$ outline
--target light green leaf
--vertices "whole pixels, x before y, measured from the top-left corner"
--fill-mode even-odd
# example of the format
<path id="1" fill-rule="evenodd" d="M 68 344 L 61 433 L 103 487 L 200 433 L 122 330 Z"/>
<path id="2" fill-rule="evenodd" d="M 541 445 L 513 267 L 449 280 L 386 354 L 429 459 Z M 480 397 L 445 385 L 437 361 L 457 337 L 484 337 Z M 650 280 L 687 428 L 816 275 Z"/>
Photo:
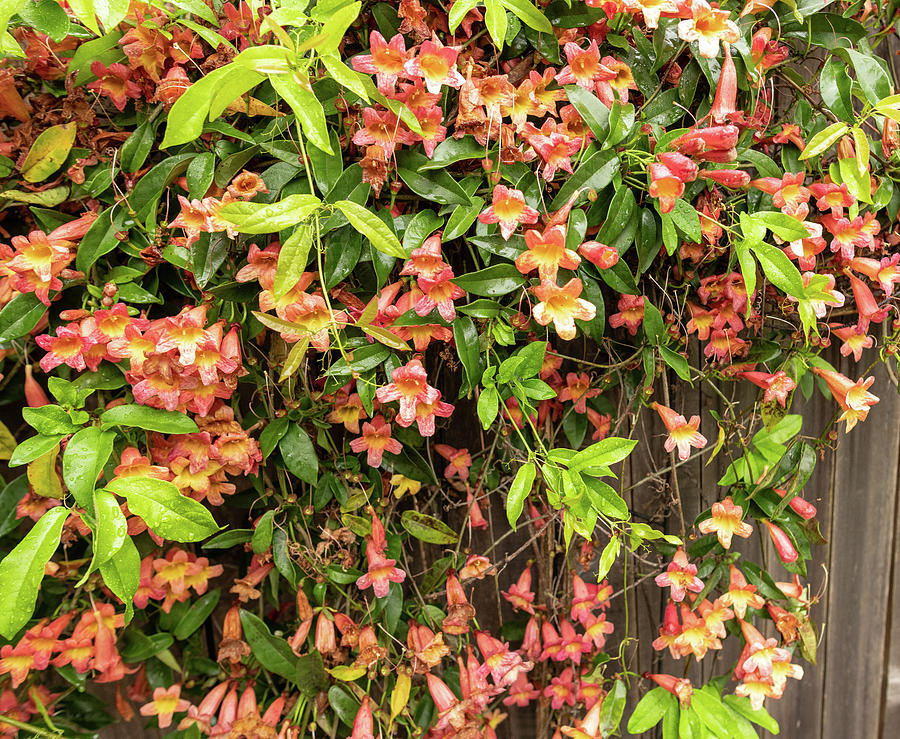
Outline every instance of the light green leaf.
<path id="1" fill-rule="evenodd" d="M 126 625 L 131 619 L 133 614 L 133 607 L 132 602 L 139 586 L 141 559 L 137 549 L 131 537 L 126 537 L 120 549 L 110 558 L 100 566 L 100 572 L 106 585 L 126 605 L 125 620 Z"/>
<path id="2" fill-rule="evenodd" d="M 219 528 L 210 512 L 200 503 L 181 494 L 178 488 L 170 482 L 148 477 L 128 477 L 112 479 L 106 486 L 109 491 L 126 498 L 130 511 L 141 518 L 153 532 L 162 537 L 181 542 L 199 541 L 215 533 Z"/>
<path id="3" fill-rule="evenodd" d="M 518 469 L 507 496 L 506 506 L 507 518 L 514 531 L 523 510 L 525 501 L 531 492 L 536 475 L 536 465 L 532 462 L 527 462 Z"/>
<path id="4" fill-rule="evenodd" d="M 502 49 L 505 41 L 507 29 L 507 21 L 506 12 L 502 4 L 501 0 L 484 0 L 485 10 L 484 16 L 485 22 L 492 40 L 498 49 Z"/>
<path id="5" fill-rule="evenodd" d="M 276 92 L 288 103 L 301 127 L 303 133 L 312 144 L 327 154 L 332 152 L 323 106 L 312 91 L 307 80 L 298 80 L 295 75 L 270 75 L 269 80 Z"/>
<path id="6" fill-rule="evenodd" d="M 80 587 L 87 579 L 89 575 L 112 558 L 119 552 L 128 536 L 128 529 L 127 522 L 118 502 L 112 494 L 104 490 L 95 490 L 93 496 L 94 522 L 92 526 L 93 533 L 92 548 L 93 554 L 89 568 L 76 587 Z"/>
<path id="7" fill-rule="evenodd" d="M 32 616 L 46 565 L 58 546 L 63 525 L 69 514 L 68 508 L 57 506 L 46 512 L 0 564 L 0 590 L 3 594 L 3 607 L 0 611 L 0 635 L 11 640 Z"/>
<path id="8" fill-rule="evenodd" d="M 277 232 L 301 223 L 311 216 L 321 205 L 320 198 L 310 194 L 294 194 L 274 203 L 240 202 L 231 202 L 221 207 L 217 212 L 217 217 L 231 223 L 237 232 L 249 234 L 260 234 Z"/>
<path id="9" fill-rule="evenodd" d="M 89 509 L 96 482 L 111 454 L 116 436 L 115 431 L 101 431 L 96 425 L 82 429 L 74 434 L 67 444 L 62 463 L 63 480 L 79 505 L 84 508 Z"/>
<path id="10" fill-rule="evenodd" d="M 638 441 L 617 437 L 608 437 L 575 454 L 568 463 L 568 467 L 572 472 L 596 467 L 612 465 L 627 458 L 636 445 Z"/>
<path id="11" fill-rule="evenodd" d="M 387 255 L 406 260 L 407 256 L 400 242 L 388 226 L 364 206 L 358 204 L 348 200 L 340 200 L 334 204 L 343 214 L 354 228 L 368 240 L 375 249 Z"/>
<path id="12" fill-rule="evenodd" d="M 297 282 L 305 270 L 309 257 L 309 253 L 313 243 L 314 230 L 311 222 L 305 221 L 297 226 L 293 233 L 283 243 L 279 253 L 272 291 L 276 301 L 286 294 Z"/>
<path id="13" fill-rule="evenodd" d="M 165 133 L 160 148 L 166 148 L 190 142 L 200 136 L 207 118 L 213 98 L 229 81 L 254 73 L 239 65 L 231 63 L 212 71 L 193 84 L 175 101 L 168 115 Z"/>
<path id="14" fill-rule="evenodd" d="M 765 243 L 760 243 L 750 247 L 754 254 L 759 261 L 766 276 L 774 285 L 789 295 L 798 298 L 804 298 L 804 288 L 802 278 L 798 269 L 780 249 Z"/>
<path id="15" fill-rule="evenodd" d="M 812 137 L 807 143 L 806 147 L 799 156 L 800 161 L 819 156 L 833 145 L 844 135 L 850 130 L 846 123 L 837 122 L 832 124 Z"/>
<path id="16" fill-rule="evenodd" d="M 500 0 L 501 4 L 521 20 L 524 24 L 537 31 L 548 33 L 553 33 L 553 26 L 547 17 L 532 4 L 531 0 Z"/>

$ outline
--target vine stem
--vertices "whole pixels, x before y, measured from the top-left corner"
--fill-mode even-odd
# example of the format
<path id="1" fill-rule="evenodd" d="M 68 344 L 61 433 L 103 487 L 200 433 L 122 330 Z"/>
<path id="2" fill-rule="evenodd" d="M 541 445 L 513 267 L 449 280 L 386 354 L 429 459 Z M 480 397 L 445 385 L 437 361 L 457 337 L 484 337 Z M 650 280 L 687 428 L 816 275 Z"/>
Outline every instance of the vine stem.
<path id="1" fill-rule="evenodd" d="M 48 737 L 52 739 L 61 739 L 63 733 L 54 733 L 28 723 L 20 721 L 4 715 L 0 715 L 0 723 L 8 724 L 17 728 L 29 731 L 34 735 L 42 737 Z"/>

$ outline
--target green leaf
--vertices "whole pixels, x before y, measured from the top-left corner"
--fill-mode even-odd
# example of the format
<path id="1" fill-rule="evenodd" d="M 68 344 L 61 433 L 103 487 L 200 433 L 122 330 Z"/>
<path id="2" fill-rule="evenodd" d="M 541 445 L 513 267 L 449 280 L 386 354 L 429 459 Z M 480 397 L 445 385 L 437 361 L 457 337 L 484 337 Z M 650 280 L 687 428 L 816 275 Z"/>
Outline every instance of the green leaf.
<path id="1" fill-rule="evenodd" d="M 485 7 L 484 19 L 490 35 L 495 44 L 498 49 L 502 49 L 505 41 L 507 29 L 507 21 L 506 12 L 500 0 L 483 0 Z"/>
<path id="2" fill-rule="evenodd" d="M 180 542 L 189 542 L 198 541 L 215 533 L 219 528 L 210 512 L 200 503 L 181 494 L 178 488 L 170 482 L 148 477 L 113 478 L 106 486 L 109 491 L 126 498 L 130 511 L 141 518 L 153 532 L 162 537 Z"/>
<path id="3" fill-rule="evenodd" d="M 679 230 L 688 238 L 698 244 L 702 238 L 702 232 L 699 214 L 692 204 L 681 198 L 679 198 L 670 214 L 672 220 Z"/>
<path id="4" fill-rule="evenodd" d="M 94 522 L 93 526 L 92 555 L 90 566 L 78 585 L 82 585 L 87 579 L 88 575 L 112 558 L 122 547 L 128 536 L 128 527 L 127 522 L 118 502 L 112 494 L 104 490 L 95 490 L 93 496 Z"/>
<path id="5" fill-rule="evenodd" d="M 4 486 L 0 492 L 0 536 L 4 536 L 18 527 L 19 521 L 17 514 L 17 506 L 29 490 L 29 483 L 26 475 L 21 475 Z"/>
<path id="6" fill-rule="evenodd" d="M 665 338 L 667 334 L 661 313 L 648 299 L 644 300 L 644 312 L 643 327 L 647 340 L 653 344 L 658 344 Z"/>
<path id="7" fill-rule="evenodd" d="M 448 20 L 450 33 L 454 33 L 467 14 L 479 4 L 482 0 L 458 0 L 452 4 L 449 13 Z"/>
<path id="8" fill-rule="evenodd" d="M 22 418 L 39 433 L 44 435 L 69 434 L 79 430 L 81 424 L 75 424 L 66 410 L 57 405 L 51 404 L 35 408 L 27 407 L 22 409 Z"/>
<path id="9" fill-rule="evenodd" d="M 847 71 L 846 64 L 836 56 L 831 56 L 823 66 L 820 74 L 819 85 L 820 93 L 827 108 L 843 121 L 848 122 L 854 122 L 854 113 L 851 92 L 852 83 Z"/>
<path id="10" fill-rule="evenodd" d="M 12 298 L 0 311 L 0 343 L 6 343 L 24 336 L 32 331 L 47 311 L 47 307 L 32 293 L 22 293 Z"/>
<path id="11" fill-rule="evenodd" d="M 308 194 L 293 194 L 275 203 L 249 202 L 231 202 L 221 207 L 217 212 L 217 217 L 231 223 L 236 231 L 247 234 L 261 234 L 278 232 L 303 222 L 322 206 L 319 197 Z"/>
<path id="12" fill-rule="evenodd" d="M 617 537 L 613 537 L 605 546 L 598 561 L 598 570 L 596 576 L 598 581 L 602 580 L 609 572 L 618 556 L 621 546 L 621 540 Z"/>
<path id="13" fill-rule="evenodd" d="M 264 513 L 262 517 L 258 521 L 251 540 L 251 548 L 255 554 L 262 554 L 271 547 L 274 524 L 274 519 L 275 511 L 270 509 Z"/>
<path id="14" fill-rule="evenodd" d="M 874 56 L 870 54 L 865 54 L 853 48 L 848 48 L 840 53 L 848 56 L 856 74 L 856 81 L 862 90 L 868 102 L 874 106 L 882 99 L 888 96 L 893 92 L 891 79 L 881 62 Z"/>
<path id="15" fill-rule="evenodd" d="M 398 174 L 405 184 L 415 193 L 431 201 L 446 205 L 459 205 L 468 206 L 471 202 L 469 197 L 452 175 L 445 169 L 434 170 L 425 168 L 430 162 L 425 155 L 415 151 L 407 150 L 397 153 L 396 157 Z"/>
<path id="16" fill-rule="evenodd" d="M 318 479 L 318 459 L 313 444 L 308 435 L 297 423 L 290 425 L 286 432 L 281 438 L 278 445 L 287 468 L 291 473 L 308 484 L 315 485 Z"/>
<path id="17" fill-rule="evenodd" d="M 627 504 L 611 486 L 601 480 L 586 475 L 582 478 L 593 509 L 606 517 L 621 520 L 626 520 L 631 516 Z"/>
<path id="18" fill-rule="evenodd" d="M 190 608 L 181 618 L 176 625 L 172 633 L 176 640 L 182 641 L 190 637 L 212 614 L 219 602 L 222 590 L 216 589 L 208 592 L 192 604 Z"/>
<path id="19" fill-rule="evenodd" d="M 414 537 L 428 543 L 446 545 L 455 544 L 458 539 L 457 534 L 445 523 L 431 516 L 409 509 L 401 514 L 401 523 L 404 529 Z"/>
<path id="20" fill-rule="evenodd" d="M 691 699 L 691 706 L 697 713 L 704 724 L 717 736 L 727 737 L 731 734 L 729 729 L 732 717 L 727 707 L 723 706 L 720 696 L 710 686 L 705 686 L 694 690 Z"/>
<path id="21" fill-rule="evenodd" d="M 354 229 L 368 239 L 374 248 L 387 255 L 406 260 L 407 255 L 396 236 L 386 224 L 365 207 L 348 200 L 340 200 L 333 204 L 343 213 Z"/>
<path id="22" fill-rule="evenodd" d="M 463 366 L 466 381 L 461 385 L 459 397 L 462 397 L 477 386 L 481 379 L 483 371 L 478 340 L 478 333 L 473 321 L 467 316 L 458 316 L 453 322 L 453 333 L 457 352 Z"/>
<path id="23" fill-rule="evenodd" d="M 524 285 L 525 279 L 514 264 L 500 263 L 475 272 L 470 272 L 454 278 L 452 282 L 467 292 L 480 296 L 491 297 L 501 296 L 509 293 Z"/>
<path id="24" fill-rule="evenodd" d="M 638 703 L 627 724 L 627 731 L 633 734 L 640 734 L 651 729 L 662 719 L 667 710 L 673 705 L 677 707 L 677 698 L 661 687 L 656 687 L 649 691 Z"/>
<path id="25" fill-rule="evenodd" d="M 472 159 L 481 159 L 488 155 L 488 149 L 477 141 L 472 135 L 467 135 L 460 138 L 447 138 L 436 147 L 429 161 L 419 168 L 423 170 L 442 169 L 460 161 Z M 463 3 L 457 2 L 453 6 L 454 10 Z"/>
<path id="26" fill-rule="evenodd" d="M 660 354 L 664 362 L 675 371 L 678 377 L 690 384 L 691 378 L 690 368 L 687 359 L 680 354 L 664 346 L 659 347 Z"/>
<path id="27" fill-rule="evenodd" d="M 553 33 L 553 26 L 545 15 L 532 4 L 531 0 L 500 0 L 501 4 L 521 20 L 524 24 L 537 31 L 547 33 Z"/>
<path id="28" fill-rule="evenodd" d="M 15 467 L 31 462 L 47 453 L 57 446 L 63 437 L 62 433 L 50 436 L 38 435 L 24 440 L 16 447 L 7 463 L 9 467 Z"/>
<path id="29" fill-rule="evenodd" d="M 45 567 L 58 546 L 63 525 L 69 514 L 68 508 L 57 506 L 46 512 L 0 564 L 0 591 L 4 596 L 4 603 L 0 613 L 0 634 L 10 640 L 29 620 L 33 613 Z"/>
<path id="30" fill-rule="evenodd" d="M 73 145 L 76 133 L 76 123 L 67 123 L 53 126 L 44 130 L 35 140 L 28 152 L 20 168 L 24 180 L 30 183 L 37 183 L 46 179 L 60 168 L 66 160 Z"/>
<path id="31" fill-rule="evenodd" d="M 565 89 L 569 102 L 574 106 L 579 114 L 598 140 L 603 141 L 609 133 L 609 110 L 594 94 L 578 85 L 567 85 Z"/>
<path id="32" fill-rule="evenodd" d="M 299 80 L 293 75 L 269 75 L 268 79 L 277 93 L 288 103 L 295 115 L 306 138 L 315 146 L 327 154 L 333 154 L 323 106 L 310 88 L 308 81 Z"/>
<path id="33" fill-rule="evenodd" d="M 556 209 L 562 207 L 575 192 L 594 190 L 598 192 L 611 183 L 613 178 L 620 168 L 620 163 L 615 151 L 611 149 L 607 149 L 593 153 L 583 160 L 572 175 L 566 179 L 551 203 L 550 209 Z"/>
<path id="34" fill-rule="evenodd" d="M 19 6 L 18 12 L 26 24 L 45 34 L 49 35 L 54 42 L 59 43 L 66 37 L 70 24 L 69 19 L 62 7 L 54 0 L 41 0 L 31 3 L 14 0 L 12 6 Z M 6 25 L 5 13 L 0 13 L 1 27 Z"/>
<path id="35" fill-rule="evenodd" d="M 247 75 L 255 75 L 260 83 L 265 78 L 237 64 L 231 63 L 212 71 L 193 84 L 175 101 L 168 115 L 165 133 L 160 148 L 164 149 L 193 141 L 201 135 L 214 96 L 231 81 Z"/>
<path id="36" fill-rule="evenodd" d="M 133 540 L 127 536 L 121 547 L 113 556 L 100 566 L 100 572 L 106 585 L 126 605 L 125 620 L 126 624 L 130 621 L 133 614 L 133 598 L 139 588 L 141 559 Z"/>
<path id="37" fill-rule="evenodd" d="M 98 215 L 79 244 L 76 256 L 76 269 L 86 273 L 96 263 L 99 258 L 118 247 L 120 243 L 116 236 L 120 229 L 112 219 L 113 209 L 109 208 Z"/>
<path id="38" fill-rule="evenodd" d="M 100 419 L 102 427 L 117 426 L 134 427 L 166 434 L 180 434 L 193 433 L 199 430 L 196 423 L 183 413 L 154 408 L 137 404 L 123 404 L 108 409 L 101 414 Z"/>
<path id="39" fill-rule="evenodd" d="M 638 441 L 617 437 L 608 437 L 575 454 L 568 463 L 568 468 L 572 471 L 578 471 L 594 467 L 607 466 L 617 463 L 628 457 Z"/>
<path id="40" fill-rule="evenodd" d="M 477 413 L 484 429 L 487 430 L 497 417 L 499 410 L 499 393 L 495 387 L 492 385 L 482 389 L 479 395 L 477 405 Z"/>
<path id="41" fill-rule="evenodd" d="M 295 285 L 305 270 L 313 242 L 314 231 L 311 223 L 305 222 L 298 225 L 290 237 L 283 242 L 279 255 L 272 290 L 276 301 L 283 296 Z"/>
<path id="42" fill-rule="evenodd" d="M 77 431 L 67 443 L 62 463 L 62 473 L 65 484 L 81 507 L 89 509 L 96 483 L 113 450 L 113 445 L 117 435 L 114 431 L 101 431 L 96 425 Z"/>
<path id="43" fill-rule="evenodd" d="M 794 264 L 780 249 L 765 243 L 760 243 L 750 247 L 754 254 L 759 261 L 766 276 L 774 285 L 793 297 L 804 298 L 804 288 L 802 278 L 799 271 Z"/>
<path id="44" fill-rule="evenodd" d="M 249 529 L 229 529 L 213 537 L 200 546 L 204 549 L 228 549 L 251 541 L 253 532 Z"/>
<path id="45" fill-rule="evenodd" d="M 245 610 L 240 610 L 240 617 L 245 639 L 251 648 L 253 656 L 263 668 L 280 676 L 292 682 L 296 682 L 298 678 L 299 660 L 285 639 L 273 636 L 263 621 L 257 615 Z"/>
<path id="46" fill-rule="evenodd" d="M 757 709 L 752 708 L 749 698 L 730 695 L 723 696 L 723 702 L 730 709 L 757 724 L 767 731 L 775 735 L 779 734 L 779 727 L 778 723 L 768 712 L 765 708 Z"/>
<path id="47" fill-rule="evenodd" d="M 807 143 L 806 147 L 799 155 L 799 160 L 804 160 L 818 156 L 827 150 L 849 131 L 847 124 L 841 122 L 837 122 L 832 124 L 812 137 Z"/>
<path id="48" fill-rule="evenodd" d="M 761 222 L 778 237 L 785 241 L 792 241 L 809 237 L 809 233 L 807 229 L 800 220 L 784 213 L 776 211 L 760 211 L 755 213 L 751 217 L 752 219 Z"/>
<path id="49" fill-rule="evenodd" d="M 520 466 L 510 487 L 506 502 L 507 518 L 514 531 L 516 528 L 517 522 L 522 513 L 525 501 L 531 492 L 536 475 L 536 464 L 530 461 Z"/>

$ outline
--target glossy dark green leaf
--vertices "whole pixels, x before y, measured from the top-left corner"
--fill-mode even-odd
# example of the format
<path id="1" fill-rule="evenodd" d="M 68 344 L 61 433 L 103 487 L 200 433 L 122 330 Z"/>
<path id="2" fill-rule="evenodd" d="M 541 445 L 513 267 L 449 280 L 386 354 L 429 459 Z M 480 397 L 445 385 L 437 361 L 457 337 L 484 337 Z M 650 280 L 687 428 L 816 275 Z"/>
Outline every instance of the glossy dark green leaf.
<path id="1" fill-rule="evenodd" d="M 172 633 L 177 640 L 182 641 L 189 637 L 206 622 L 217 606 L 222 592 L 219 588 L 208 592 L 195 601 L 176 625 Z"/>
<path id="2" fill-rule="evenodd" d="M 397 166 L 397 173 L 406 185 L 415 193 L 431 201 L 447 205 L 469 205 L 471 200 L 449 172 L 444 169 L 432 170 L 423 168 L 429 163 L 428 158 L 423 154 L 409 150 L 405 150 L 396 154 Z"/>
<path id="3" fill-rule="evenodd" d="M 453 323 L 454 342 L 460 359 L 462 363 L 466 382 L 462 384 L 459 397 L 463 397 L 480 382 L 483 370 L 478 340 L 478 332 L 471 318 L 464 316 L 458 316 Z"/>
<path id="4" fill-rule="evenodd" d="M 482 159 L 487 155 L 488 149 L 476 141 L 474 136 L 468 135 L 460 138 L 448 138 L 437 145 L 431 158 L 419 168 L 423 170 L 436 170 L 443 169 L 457 162 L 472 159 Z"/>
<path id="5" fill-rule="evenodd" d="M 261 554 L 268 550 L 272 543 L 275 511 L 270 509 L 264 513 L 262 517 L 258 521 L 251 540 L 251 548 L 255 554 Z"/>
<path id="6" fill-rule="evenodd" d="M 17 527 L 20 520 L 17 516 L 17 506 L 29 490 L 29 482 L 27 476 L 23 474 L 6 484 L 0 492 L 0 537 L 4 536 Z"/>
<path id="7" fill-rule="evenodd" d="M 108 409 L 100 415 L 101 424 L 106 427 L 115 426 L 134 427 L 167 434 L 178 434 L 193 433 L 198 431 L 197 424 L 185 414 L 175 411 L 169 411 L 136 404 L 123 404 Z"/>
<path id="8" fill-rule="evenodd" d="M 453 279 L 452 282 L 467 292 L 480 296 L 491 297 L 501 296 L 509 293 L 524 285 L 525 279 L 514 264 L 497 264 L 478 271 L 467 273 Z"/>
<path id="9" fill-rule="evenodd" d="M 202 545 L 202 549 L 228 549 L 245 543 L 251 540 L 253 532 L 249 529 L 229 529 L 213 537 Z"/>
<path id="10" fill-rule="evenodd" d="M 569 176 L 565 181 L 550 205 L 550 209 L 557 209 L 563 206 L 572 195 L 579 191 L 601 190 L 612 182 L 614 175 L 619 171 L 620 163 L 615 151 L 607 149 L 594 153 L 582 160 L 573 175 Z"/>
<path id="11" fill-rule="evenodd" d="M 23 337 L 33 330 L 47 311 L 47 307 L 32 293 L 21 293 L 12 298 L 0 311 L 0 343 L 5 343 Z"/>
<path id="12" fill-rule="evenodd" d="M 285 639 L 273 636 L 263 621 L 257 615 L 245 610 L 241 610 L 240 617 L 244 632 L 244 637 L 251 648 L 253 656 L 265 669 L 278 675 L 292 682 L 296 682 L 298 678 L 299 660 Z"/>
<path id="13" fill-rule="evenodd" d="M 575 108 L 596 138 L 599 142 L 605 140 L 609 132 L 609 108 L 603 103 L 591 92 L 578 85 L 567 85 L 565 89 L 568 100 Z"/>
<path id="14" fill-rule="evenodd" d="M 308 435 L 298 424 L 292 423 L 281 438 L 278 445 L 287 468 L 291 473 L 303 481 L 313 485 L 318 481 L 318 459 L 313 444 Z"/>
<path id="15" fill-rule="evenodd" d="M 228 242 L 223 234 L 216 233 L 212 234 L 201 234 L 200 238 L 191 246 L 191 270 L 197 284 L 200 288 L 205 288 L 224 262 L 227 255 Z"/>
<path id="16" fill-rule="evenodd" d="M 455 544 L 458 539 L 456 532 L 439 519 L 410 509 L 403 512 L 401 516 L 401 524 L 406 531 L 416 538 L 428 543 L 448 545 Z"/>

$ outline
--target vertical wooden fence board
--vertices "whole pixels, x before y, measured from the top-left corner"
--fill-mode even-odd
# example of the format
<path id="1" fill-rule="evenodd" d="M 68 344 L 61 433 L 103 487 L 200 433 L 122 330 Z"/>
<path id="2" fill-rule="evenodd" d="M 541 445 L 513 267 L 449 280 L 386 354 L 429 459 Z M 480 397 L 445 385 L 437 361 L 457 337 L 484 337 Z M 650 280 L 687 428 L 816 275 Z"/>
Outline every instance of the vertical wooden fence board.
<path id="1" fill-rule="evenodd" d="M 885 652 L 888 636 L 887 613 L 894 531 L 894 503 L 900 429 L 896 421 L 900 408 L 900 399 L 885 377 L 883 370 L 878 367 L 875 393 L 882 399 L 869 416 L 870 420 L 847 435 L 841 434 L 834 484 L 829 596 L 832 602 L 825 627 L 824 700 L 822 739 L 841 739 L 878 736 Z M 856 378 L 855 368 L 844 368 Z"/>
<path id="2" fill-rule="evenodd" d="M 888 732 L 900 725 L 900 469 L 895 485 L 894 514 L 894 538 L 892 556 L 892 577 L 887 610 L 889 622 L 888 642 L 886 646 L 886 661 L 882 678 L 882 687 L 881 736 L 887 736 Z"/>

